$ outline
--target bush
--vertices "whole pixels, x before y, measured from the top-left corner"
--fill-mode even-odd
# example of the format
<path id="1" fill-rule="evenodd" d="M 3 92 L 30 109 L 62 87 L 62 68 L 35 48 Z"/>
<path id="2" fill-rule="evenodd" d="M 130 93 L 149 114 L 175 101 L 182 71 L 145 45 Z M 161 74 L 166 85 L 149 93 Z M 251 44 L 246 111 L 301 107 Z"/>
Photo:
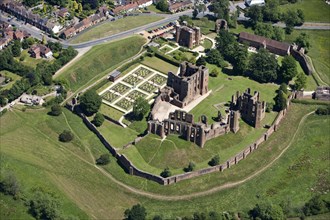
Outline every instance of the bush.
<path id="1" fill-rule="evenodd" d="M 161 172 L 160 175 L 161 176 L 165 178 L 172 176 L 171 175 L 171 173 L 168 167 L 164 169 L 165 170 Z"/>
<path id="2" fill-rule="evenodd" d="M 194 170 L 195 166 L 196 165 L 192 162 L 189 162 L 189 163 L 188 167 L 184 168 L 185 173 L 186 172 L 190 172 Z"/>
<path id="3" fill-rule="evenodd" d="M 14 198 L 16 198 L 20 192 L 20 185 L 16 177 L 13 173 L 10 172 L 3 175 L 1 175 L 0 184 L 0 191 L 6 194 L 14 196 Z"/>
<path id="4" fill-rule="evenodd" d="M 51 109 L 51 110 L 50 114 L 54 116 L 58 116 L 62 114 L 62 109 L 60 105 L 58 104 L 56 104 L 52 106 Z"/>
<path id="5" fill-rule="evenodd" d="M 325 203 L 321 198 L 320 196 L 315 196 L 312 198 L 304 205 L 303 210 L 303 211 L 306 216 L 315 215 L 323 213 L 327 211 L 327 208 Z"/>
<path id="6" fill-rule="evenodd" d="M 59 136 L 59 140 L 62 142 L 71 142 L 69 141 L 73 140 L 74 136 L 72 132 L 68 130 L 64 130 Z"/>
<path id="7" fill-rule="evenodd" d="M 219 165 L 220 161 L 220 159 L 219 155 L 215 155 L 209 162 L 208 164 L 211 166 L 214 166 Z"/>
<path id="8" fill-rule="evenodd" d="M 215 77 L 217 77 L 220 73 L 218 69 L 213 69 L 210 74 L 210 76 Z"/>
<path id="9" fill-rule="evenodd" d="M 147 213 L 145 208 L 142 205 L 138 204 L 136 205 L 135 205 L 130 209 L 126 209 L 124 213 L 125 219 L 126 220 L 145 220 L 146 218 Z"/>
<path id="10" fill-rule="evenodd" d="M 98 112 L 94 117 L 93 121 L 91 122 L 97 127 L 98 127 L 102 125 L 105 119 L 104 118 L 103 114 L 102 114 Z"/>
<path id="11" fill-rule="evenodd" d="M 319 115 L 330 115 L 330 105 L 326 106 L 328 107 L 320 107 L 316 110 L 316 114 Z"/>
<path id="12" fill-rule="evenodd" d="M 109 154 L 103 154 L 96 160 L 96 164 L 99 165 L 105 165 L 109 163 L 110 163 L 110 158 Z"/>
<path id="13" fill-rule="evenodd" d="M 266 112 L 268 112 L 268 113 L 272 111 L 274 107 L 274 103 L 268 103 L 267 101 L 266 106 Z"/>
<path id="14" fill-rule="evenodd" d="M 83 94 L 80 98 L 80 106 L 84 113 L 89 116 L 92 115 L 98 111 L 100 107 L 102 102 L 102 98 L 93 90 L 88 90 L 87 92 Z"/>

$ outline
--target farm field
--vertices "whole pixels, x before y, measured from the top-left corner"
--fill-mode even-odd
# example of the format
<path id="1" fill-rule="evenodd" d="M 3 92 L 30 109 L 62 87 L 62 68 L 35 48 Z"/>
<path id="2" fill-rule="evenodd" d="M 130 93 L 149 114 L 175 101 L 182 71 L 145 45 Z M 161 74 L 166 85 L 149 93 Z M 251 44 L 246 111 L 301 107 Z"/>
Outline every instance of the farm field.
<path id="1" fill-rule="evenodd" d="M 163 19 L 163 17 L 159 16 L 127 16 L 127 17 L 113 21 L 107 21 L 104 23 L 90 29 L 78 35 L 71 40 L 70 39 L 70 43 L 76 44 L 101 38 L 111 35 L 112 35 L 125 31 L 141 26 Z"/>
<path id="2" fill-rule="evenodd" d="M 325 1 L 321 0 L 303 0 L 293 4 L 285 4 L 280 6 L 280 8 L 282 12 L 293 9 L 294 10 L 301 9 L 304 13 L 306 22 L 330 22 L 330 16 L 329 12 L 330 8 L 330 5 L 326 4 Z"/>
<path id="3" fill-rule="evenodd" d="M 89 51 L 85 55 L 70 66 L 55 79 L 62 80 L 66 80 L 71 91 L 76 91 L 83 86 L 96 80 L 109 73 L 115 69 L 122 62 L 138 53 L 145 42 L 145 39 L 139 36 L 135 36 L 106 44 L 99 45 L 94 47 Z"/>
<path id="4" fill-rule="evenodd" d="M 114 218 L 122 218 L 124 210 L 135 204 L 140 203 L 147 208 L 148 217 L 152 218 L 156 214 L 161 214 L 169 218 L 191 214 L 196 211 L 204 211 L 245 210 L 252 207 L 255 203 L 266 200 L 278 203 L 284 199 L 291 198 L 292 206 L 300 206 L 313 195 L 311 187 L 324 191 L 324 181 L 329 181 L 329 176 L 321 172 L 328 172 L 322 158 L 329 153 L 328 145 L 329 137 L 325 128 L 329 125 L 329 117 L 310 115 L 302 125 L 293 143 L 280 159 L 270 168 L 253 179 L 240 186 L 219 192 L 215 192 L 211 195 L 180 201 L 161 201 L 130 193 L 92 166 L 93 160 L 88 152 L 89 148 L 95 158 L 106 151 L 94 134 L 89 131 L 78 117 L 64 109 L 64 115 L 57 117 L 48 116 L 46 111 L 29 112 L 30 110 L 23 113 L 19 111 L 9 112 L 0 118 L 0 133 L 2 141 L 1 154 L 1 163 L 6 165 L 6 169 L 12 170 L 20 181 L 24 184 L 26 191 L 36 186 L 46 187 L 57 194 L 62 200 L 61 210 L 65 213 L 75 214 L 82 219 L 86 219 L 86 214 L 91 218 L 106 218 L 110 215 Z M 135 188 L 166 196 L 170 195 L 187 194 L 204 191 L 221 184 L 242 179 L 269 163 L 288 143 L 296 130 L 296 126 L 304 115 L 316 108 L 316 106 L 293 104 L 290 109 L 287 119 L 281 126 L 280 130 L 273 135 L 267 142 L 245 160 L 223 173 L 216 173 L 196 178 L 165 187 L 144 179 L 126 174 L 113 158 L 110 164 L 104 168 L 116 179 Z M 65 128 L 69 129 L 66 119 L 77 136 L 72 143 L 63 144 L 57 141 L 58 134 Z M 301 170 L 299 165 L 307 155 L 309 168 Z M 328 195 L 324 197 L 329 199 Z"/>
<path id="5" fill-rule="evenodd" d="M 330 31 L 328 30 L 324 31 L 310 30 L 294 30 L 292 34 L 290 35 L 286 35 L 286 39 L 284 39 L 288 42 L 291 42 L 295 40 L 299 35 L 301 33 L 306 33 L 309 35 L 309 39 L 311 46 L 307 54 L 307 55 L 311 57 L 314 66 L 316 70 L 320 77 L 325 83 L 330 84 L 330 62 L 329 64 L 330 56 L 330 43 L 328 39 L 330 38 Z"/>

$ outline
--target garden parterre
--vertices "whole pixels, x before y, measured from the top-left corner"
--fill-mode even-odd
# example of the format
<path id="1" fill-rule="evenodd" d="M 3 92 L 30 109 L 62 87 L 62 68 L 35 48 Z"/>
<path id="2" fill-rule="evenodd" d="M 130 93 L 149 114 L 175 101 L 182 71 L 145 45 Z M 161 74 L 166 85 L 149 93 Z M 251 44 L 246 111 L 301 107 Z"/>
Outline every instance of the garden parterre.
<path id="1" fill-rule="evenodd" d="M 123 77 L 98 94 L 103 97 L 103 103 L 112 107 L 126 114 L 132 110 L 134 101 L 139 97 L 142 97 L 146 99 L 150 99 L 158 89 L 164 87 L 166 83 L 167 76 L 155 70 L 143 65 L 139 65 Z"/>

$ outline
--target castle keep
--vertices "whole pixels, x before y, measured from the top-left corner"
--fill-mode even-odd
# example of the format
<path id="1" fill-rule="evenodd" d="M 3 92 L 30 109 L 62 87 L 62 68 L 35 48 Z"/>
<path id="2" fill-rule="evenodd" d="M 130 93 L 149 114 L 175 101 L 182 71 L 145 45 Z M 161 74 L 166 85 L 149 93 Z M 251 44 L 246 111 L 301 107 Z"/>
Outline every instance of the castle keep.
<path id="1" fill-rule="evenodd" d="M 235 95 L 232 96 L 231 107 L 232 110 L 237 110 L 240 112 L 242 119 L 252 126 L 256 127 L 254 128 L 259 128 L 261 120 L 264 118 L 265 114 L 266 105 L 264 101 L 262 103 L 260 100 L 260 96 L 259 92 L 255 91 L 253 95 L 249 92 L 251 92 L 249 88 L 241 95 L 238 91 Z"/>
<path id="2" fill-rule="evenodd" d="M 187 22 L 183 22 L 183 25 L 177 25 L 176 28 L 176 41 L 180 46 L 184 46 L 190 48 L 190 49 L 200 44 L 201 38 L 201 32 L 200 28 L 196 27 L 189 27 L 187 24 Z"/>
<path id="3" fill-rule="evenodd" d="M 192 64 L 187 62 L 180 63 L 180 72 L 178 76 L 173 73 L 169 71 L 167 82 L 167 86 L 161 90 L 160 98 L 161 96 L 162 101 L 166 101 L 178 107 L 183 108 L 197 97 L 206 94 L 208 91 L 208 69 L 204 66 L 200 66 L 198 67 Z"/>

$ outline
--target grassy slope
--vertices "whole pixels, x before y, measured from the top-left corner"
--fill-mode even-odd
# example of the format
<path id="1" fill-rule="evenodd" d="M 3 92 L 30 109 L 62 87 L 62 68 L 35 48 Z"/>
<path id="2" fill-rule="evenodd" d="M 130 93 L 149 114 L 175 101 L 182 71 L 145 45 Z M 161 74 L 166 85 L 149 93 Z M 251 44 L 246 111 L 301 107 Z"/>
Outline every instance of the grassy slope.
<path id="1" fill-rule="evenodd" d="M 76 134 L 75 139 L 72 143 L 60 143 L 57 139 L 60 132 L 64 129 L 69 129 L 64 116 L 54 117 L 48 116 L 45 111 L 27 112 L 23 113 L 18 111 L 13 112 L 9 112 L 1 118 L 1 156 L 2 166 L 14 172 L 24 187 L 24 190 L 28 192 L 31 188 L 39 186 L 46 188 L 56 193 L 62 202 L 62 210 L 65 215 L 71 214 L 77 216 L 81 219 L 87 219 L 86 212 L 90 218 L 106 219 L 111 214 L 115 218 L 121 218 L 124 210 L 135 202 L 135 198 L 124 199 L 125 195 L 103 175 L 90 164 L 94 162 L 86 148 L 90 148 L 95 158 L 106 151 L 95 135 L 88 130 L 79 117 L 74 115 L 66 110 L 65 115 L 71 127 Z M 113 196 L 116 198 L 116 206 L 114 206 Z"/>
<path id="2" fill-rule="evenodd" d="M 268 199 L 277 202 L 287 198 L 291 198 L 293 206 L 300 205 L 312 196 L 311 187 L 319 186 L 326 186 L 330 184 L 318 184 L 329 180 L 329 175 L 325 175 L 320 178 L 320 173 L 329 172 L 324 162 L 325 156 L 329 154 L 328 143 L 329 117 L 310 116 L 289 150 L 268 170 L 254 179 L 241 186 L 203 197 L 181 201 L 158 201 L 138 196 L 128 193 L 108 179 L 90 165 L 77 157 L 78 156 L 87 161 L 92 161 L 84 147 L 91 148 L 96 156 L 105 151 L 97 139 L 83 124 L 79 118 L 66 111 L 65 114 L 73 130 L 78 133 L 81 141 L 77 137 L 73 144 L 60 144 L 57 140 L 58 134 L 67 126 L 64 117 L 49 117 L 45 111 L 29 112 L 9 112 L 1 118 L 1 154 L 7 168 L 14 170 L 18 177 L 28 189 L 35 186 L 43 186 L 57 193 L 65 205 L 63 213 L 80 214 L 82 219 L 84 215 L 78 207 L 94 218 L 121 218 L 124 210 L 137 203 L 142 203 L 147 209 L 150 217 L 156 213 L 171 217 L 192 213 L 196 211 L 225 210 L 240 210 L 251 207 L 260 200 Z M 295 131 L 297 125 L 303 115 L 315 108 L 315 106 L 294 105 L 290 110 L 287 120 L 283 122 L 279 131 L 272 136 L 267 143 L 263 145 L 247 159 L 223 173 L 216 173 L 196 178 L 173 185 L 165 187 L 144 179 L 127 175 L 113 160 L 106 168 L 115 178 L 141 189 L 167 195 L 202 191 L 211 187 L 230 181 L 240 180 L 266 164 L 277 155 L 279 150 L 285 147 Z M 309 164 L 304 163 L 303 167 L 297 165 L 304 161 L 306 154 Z M 299 169 L 292 171 L 287 169 L 294 165 Z"/>
<path id="3" fill-rule="evenodd" d="M 87 30 L 87 31 L 80 34 L 76 37 L 69 42 L 71 43 L 79 43 L 93 40 L 105 37 L 111 35 L 112 35 L 141 26 L 163 19 L 163 17 L 157 16 L 126 16 L 128 17 L 111 22 L 106 22 L 100 25 L 93 28 Z"/>
<path id="4" fill-rule="evenodd" d="M 290 35 L 286 35 L 286 39 L 285 40 L 289 42 L 294 41 L 300 33 L 304 32 L 308 34 L 311 47 L 309 50 L 308 55 L 312 58 L 313 62 L 315 68 L 322 80 L 329 84 L 330 84 L 330 62 L 329 64 L 330 56 L 330 43 L 328 39 L 330 38 L 330 31 L 302 30 L 294 30 L 294 32 Z"/>
<path id="5" fill-rule="evenodd" d="M 168 74 L 169 71 L 176 72 L 177 72 L 178 68 L 178 67 L 175 66 L 160 59 L 156 57 L 145 57 L 143 62 L 141 63 L 149 67 L 159 71 L 163 73 Z"/>
<path id="6" fill-rule="evenodd" d="M 133 56 L 138 53 L 141 47 L 145 42 L 144 38 L 137 36 L 132 37 L 128 38 L 122 40 L 106 44 L 99 45 L 94 47 L 89 51 L 80 59 L 74 63 L 63 72 L 57 79 L 61 79 L 68 80 L 71 91 L 76 91 L 76 90 L 90 82 L 99 78 L 112 71 L 118 65 L 123 61 Z"/>
<path id="7" fill-rule="evenodd" d="M 324 0 L 301 0 L 294 4 L 287 4 L 280 6 L 280 8 L 282 12 L 286 11 L 290 9 L 295 9 L 293 10 L 299 9 L 303 10 L 305 17 L 305 21 L 308 22 L 330 22 L 330 5 L 326 4 Z"/>

